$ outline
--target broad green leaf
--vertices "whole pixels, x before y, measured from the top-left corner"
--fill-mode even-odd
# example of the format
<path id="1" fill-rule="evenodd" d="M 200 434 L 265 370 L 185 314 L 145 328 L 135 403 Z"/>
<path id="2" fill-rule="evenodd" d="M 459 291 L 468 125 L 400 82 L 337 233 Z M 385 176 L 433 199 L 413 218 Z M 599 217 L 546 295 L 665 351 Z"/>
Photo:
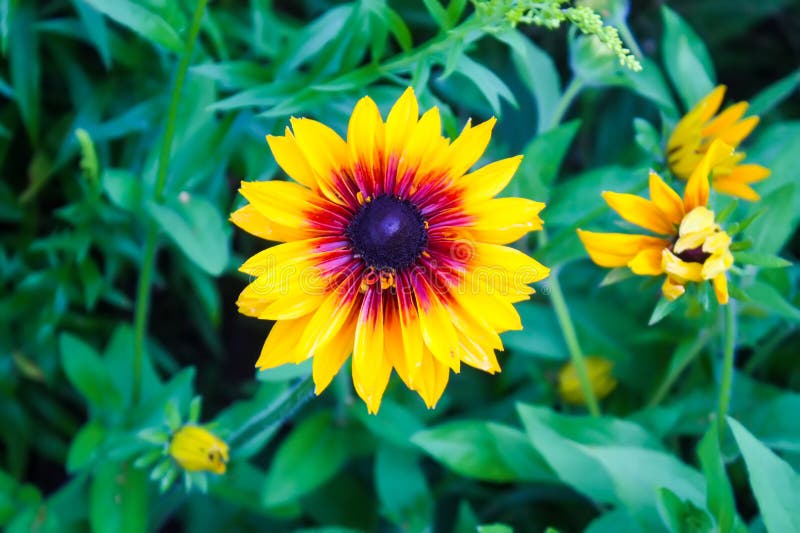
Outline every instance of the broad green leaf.
<path id="1" fill-rule="evenodd" d="M 734 495 L 729 481 L 719 446 L 719 437 L 716 423 L 712 423 L 698 446 L 697 451 L 701 466 L 706 482 L 706 503 L 707 507 L 714 517 L 719 531 L 732 531 L 736 514 Z"/>
<path id="2" fill-rule="evenodd" d="M 752 489 L 768 531 L 781 532 L 800 531 L 800 515 L 797 511 L 800 507 L 800 475 L 785 461 L 776 455 L 737 421 L 728 417 L 728 422 L 746 464 Z"/>
<path id="3" fill-rule="evenodd" d="M 146 474 L 127 463 L 104 462 L 96 470 L 89 489 L 89 516 L 92 531 L 100 533 L 138 533 L 147 530 L 148 508 L 148 498 Z"/>
<path id="4" fill-rule="evenodd" d="M 488 524 L 480 525 L 476 528 L 478 533 L 514 533 L 514 529 L 506 524 L 498 523 Z"/>
<path id="5" fill-rule="evenodd" d="M 105 68 L 109 69 L 112 63 L 110 38 L 105 19 L 93 7 L 89 6 L 85 0 L 73 0 L 72 3 L 77 11 L 82 24 L 89 38 L 99 54 Z"/>
<path id="6" fill-rule="evenodd" d="M 462 75 L 465 79 L 476 86 L 490 104 L 494 113 L 499 116 L 501 113 L 501 98 L 505 100 L 515 107 L 519 107 L 513 94 L 506 84 L 496 74 L 486 67 L 463 54 L 458 57 L 456 64 L 456 71 Z"/>
<path id="7" fill-rule="evenodd" d="M 35 145 L 39 136 L 41 114 L 40 107 L 40 99 L 41 71 L 39 57 L 38 37 L 35 26 L 36 17 L 31 3 L 14 7 L 9 27 L 9 37 L 10 51 L 8 60 L 11 84 L 14 90 L 14 98 L 19 108 L 22 119 L 28 132 L 29 137 Z"/>
<path id="8" fill-rule="evenodd" d="M 570 65 L 576 77 L 585 85 L 598 86 L 623 84 L 626 76 L 623 71 L 625 67 L 621 66 L 615 53 L 600 41 L 595 35 L 580 35 L 576 36 L 570 32 Z"/>
<path id="9" fill-rule="evenodd" d="M 424 428 L 423 422 L 408 408 L 387 398 L 382 401 L 381 408 L 377 414 L 372 415 L 359 406 L 354 406 L 353 413 L 375 437 L 400 448 L 416 448 L 411 440 L 412 436 Z"/>
<path id="10" fill-rule="evenodd" d="M 376 454 L 374 471 L 376 491 L 383 510 L 396 525 L 415 531 L 423 531 L 431 522 L 435 501 L 431 493 L 420 465 L 420 458 L 418 453 L 388 445 L 379 448 Z"/>
<path id="11" fill-rule="evenodd" d="M 748 109 L 748 114 L 760 116 L 768 113 L 797 91 L 800 84 L 800 68 L 780 80 L 777 81 L 762 90 L 750 100 L 750 105 Z"/>
<path id="12" fill-rule="evenodd" d="M 755 252 L 749 252 L 742 251 L 733 253 L 735 265 L 752 265 L 767 268 L 785 268 L 791 266 L 791 262 L 776 255 L 767 254 Z"/>
<path id="13" fill-rule="evenodd" d="M 710 56 L 703 42 L 689 25 L 674 11 L 665 5 L 661 7 L 664 26 L 664 32 L 661 45 L 664 62 L 667 72 L 683 102 L 686 108 L 692 107 L 701 99 L 713 89 L 715 82 L 715 74 Z"/>
<path id="14" fill-rule="evenodd" d="M 516 306 L 521 318 L 523 329 L 519 331 L 510 331 L 503 334 L 502 339 L 505 347 L 520 353 L 546 359 L 561 360 L 566 360 L 568 351 L 560 331 L 556 317 L 551 307 L 531 302 L 522 302 Z"/>
<path id="15" fill-rule="evenodd" d="M 538 135 L 531 140 L 523 150 L 524 158 L 519 169 L 516 174 L 516 180 L 519 184 L 519 189 L 523 197 L 536 199 L 538 201 L 546 201 L 550 198 L 551 189 L 564 159 L 580 127 L 580 120 L 573 120 Z"/>
<path id="16" fill-rule="evenodd" d="M 635 132 L 635 141 L 646 153 L 655 157 L 663 157 L 660 134 L 651 123 L 644 119 L 636 117 L 633 123 Z"/>
<path id="17" fill-rule="evenodd" d="M 183 52 L 184 44 L 177 32 L 166 20 L 140 3 L 129 0 L 83 0 L 102 13 L 118 23 L 129 28 L 144 38 L 160 45 L 174 52 Z"/>
<path id="18" fill-rule="evenodd" d="M 756 280 L 748 287 L 744 289 L 751 302 L 765 309 L 766 311 L 771 312 L 790 320 L 796 323 L 800 323 L 800 310 L 785 299 L 784 295 L 771 285 L 765 282 Z"/>
<path id="19" fill-rule="evenodd" d="M 763 213 L 755 219 L 743 233 L 745 239 L 752 241 L 754 250 L 762 254 L 777 254 L 792 234 L 800 216 L 795 210 L 795 195 L 798 187 L 793 183 L 789 183 L 763 197 L 759 205 L 755 205 L 751 208 L 751 212 L 759 211 L 764 206 L 770 206 Z"/>
<path id="20" fill-rule="evenodd" d="M 349 458 L 351 451 L 347 429 L 334 422 L 331 412 L 320 412 L 300 422 L 281 444 L 275 455 L 269 468 L 262 498 L 267 507 L 275 507 L 289 503 L 319 487 L 334 476 Z"/>
<path id="21" fill-rule="evenodd" d="M 302 64 L 307 62 L 322 51 L 345 29 L 347 21 L 355 8 L 351 5 L 341 5 L 328 10 L 321 16 L 306 26 L 302 31 L 298 32 L 288 52 L 286 61 L 280 65 L 278 75 L 287 74 Z"/>
<path id="22" fill-rule="evenodd" d="M 558 72 L 550 55 L 540 48 L 526 36 L 517 30 L 498 34 L 496 37 L 510 46 L 512 53 L 512 60 L 520 78 L 533 95 L 537 109 L 537 132 L 544 132 L 557 125 L 553 123 L 554 114 L 561 96 L 560 79 Z"/>
<path id="23" fill-rule="evenodd" d="M 128 324 L 122 324 L 114 330 L 104 352 L 105 362 L 110 378 L 121 395 L 125 405 L 129 405 L 132 400 L 134 383 L 131 377 L 134 372 L 134 331 Z M 149 398 L 159 390 L 160 380 L 154 368 L 150 356 L 144 356 L 142 363 L 142 371 L 141 398 L 145 399 Z"/>
<path id="24" fill-rule="evenodd" d="M 646 533 L 641 524 L 636 521 L 626 509 L 622 508 L 616 508 L 603 514 L 591 522 L 588 527 L 584 530 L 584 533 L 618 533 L 622 532 L 629 533 Z"/>
<path id="25" fill-rule="evenodd" d="M 679 303 L 678 300 L 668 300 L 664 297 L 661 297 L 657 303 L 649 319 L 648 324 L 650 327 L 660 322 L 664 318 L 676 310 Z"/>
<path id="26" fill-rule="evenodd" d="M 513 481 L 540 481 L 552 479 L 552 473 L 541 458 L 530 445 L 522 432 L 509 426 L 489 422 L 475 421 L 453 421 L 419 432 L 411 440 L 436 460 L 461 475 L 486 481 L 504 482 Z"/>
<path id="27" fill-rule="evenodd" d="M 221 274 L 228 262 L 229 254 L 228 239 L 225 222 L 217 208 L 207 200 L 194 194 L 178 198 L 170 198 L 164 205 L 151 201 L 146 201 L 145 208 L 149 216 L 182 252 L 194 263 L 208 273 L 215 276 Z"/>
<path id="28" fill-rule="evenodd" d="M 104 190 L 113 204 L 127 211 L 134 212 L 141 208 L 142 198 L 142 182 L 132 173 L 123 169 L 105 169 L 102 174 L 101 181 Z"/>
<path id="29" fill-rule="evenodd" d="M 240 89 L 247 88 L 269 82 L 271 78 L 271 71 L 261 64 L 257 62 L 245 60 L 239 60 L 214 63 L 205 63 L 191 67 L 191 72 L 210 78 L 231 89 Z"/>
<path id="30" fill-rule="evenodd" d="M 119 392 L 114 388 L 109 374 L 103 361 L 94 349 L 80 339 L 68 333 L 62 333 L 59 340 L 61 363 L 65 373 L 73 385 L 89 402 L 92 406 L 100 408 L 109 408 L 120 407 L 122 402 Z"/>
<path id="31" fill-rule="evenodd" d="M 67 456 L 66 467 L 68 472 L 74 473 L 91 464 L 97 456 L 98 449 L 106 437 L 106 431 L 101 423 L 94 421 L 90 421 L 82 427 L 73 439 Z"/>

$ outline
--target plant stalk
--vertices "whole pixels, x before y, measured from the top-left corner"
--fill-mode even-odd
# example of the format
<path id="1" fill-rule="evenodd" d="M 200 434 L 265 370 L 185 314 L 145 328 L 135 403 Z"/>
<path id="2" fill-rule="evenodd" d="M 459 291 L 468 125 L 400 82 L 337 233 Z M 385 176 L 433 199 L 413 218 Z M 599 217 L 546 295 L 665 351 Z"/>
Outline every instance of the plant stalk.
<path id="1" fill-rule="evenodd" d="M 721 440 L 725 427 L 725 418 L 728 412 L 730 400 L 733 375 L 737 325 L 736 322 L 736 313 L 735 300 L 731 300 L 725 307 L 724 312 L 724 326 L 723 363 L 720 382 L 719 399 L 717 414 L 718 433 Z"/>

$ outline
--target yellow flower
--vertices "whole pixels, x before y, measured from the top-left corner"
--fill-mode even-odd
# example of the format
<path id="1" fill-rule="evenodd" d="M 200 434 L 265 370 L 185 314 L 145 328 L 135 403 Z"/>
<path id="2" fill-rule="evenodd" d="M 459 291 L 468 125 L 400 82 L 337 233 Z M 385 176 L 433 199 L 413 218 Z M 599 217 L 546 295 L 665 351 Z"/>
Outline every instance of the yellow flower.
<path id="1" fill-rule="evenodd" d="M 222 474 L 226 472 L 226 465 L 229 459 L 229 450 L 227 444 L 212 433 L 199 426 L 187 424 L 174 433 L 169 444 L 169 454 L 183 469 L 189 472 L 206 471 Z"/>
<path id="2" fill-rule="evenodd" d="M 492 374 L 500 370 L 494 351 L 503 348 L 498 333 L 522 327 L 513 303 L 526 299 L 534 292 L 529 284 L 548 276 L 548 269 L 518 250 L 505 245 L 542 226 L 538 214 L 545 204 L 522 198 L 492 198 L 507 185 L 521 162 L 521 156 L 500 160 L 468 173 L 489 144 L 494 118 L 476 126 L 468 124 L 454 142 L 442 137 L 439 110 L 434 107 L 419 117 L 417 99 L 410 88 L 397 100 L 384 123 L 376 104 L 367 96 L 358 102 L 350 118 L 346 140 L 325 125 L 306 118 L 293 118 L 284 135 L 266 137 L 278 165 L 297 182 L 243 182 L 240 191 L 250 203 L 231 215 L 232 221 L 248 232 L 272 241 L 285 241 L 250 258 L 239 270 L 256 278 L 238 297 L 239 312 L 275 322 L 255 366 L 266 369 L 311 358 L 316 394 L 323 392 L 352 352 L 352 377 L 355 389 L 372 413 L 377 412 L 392 370 L 432 408 L 445 390 L 450 371 L 459 372 L 462 362 Z"/>
<path id="3" fill-rule="evenodd" d="M 668 163 L 673 173 L 681 179 L 687 179 L 698 165 L 714 141 L 719 140 L 729 145 L 735 150 L 743 139 L 747 137 L 759 122 L 758 116 L 742 118 L 748 107 L 748 102 L 739 102 L 729 107 L 715 117 L 721 105 L 727 87 L 720 85 L 705 97 L 679 121 L 667 144 Z M 733 151 L 730 155 L 720 161 L 712 167 L 712 187 L 718 192 L 756 202 L 760 197 L 749 185 L 766 179 L 770 174 L 770 170 L 760 165 L 752 164 L 739 164 L 745 157 L 745 153 Z"/>
<path id="4" fill-rule="evenodd" d="M 726 271 L 733 265 L 733 257 L 729 249 L 730 238 L 715 221 L 714 213 L 707 208 L 709 193 L 708 175 L 711 168 L 729 156 L 733 148 L 715 140 L 688 180 L 683 199 L 661 179 L 659 175 L 651 171 L 649 179 L 650 201 L 635 195 L 603 191 L 603 198 L 622 218 L 659 236 L 613 233 L 596 233 L 578 229 L 578 234 L 591 258 L 596 264 L 606 267 L 629 267 L 636 275 L 667 276 L 661 290 L 667 299 L 673 300 L 685 293 L 685 283 L 712 280 L 717 300 L 721 305 L 728 302 Z"/>
<path id="5" fill-rule="evenodd" d="M 584 358 L 593 392 L 598 399 L 606 398 L 616 387 L 617 382 L 612 373 L 613 363 L 605 358 L 594 356 Z M 586 400 L 583 394 L 575 365 L 570 362 L 561 367 L 558 377 L 559 394 L 566 403 L 574 405 L 585 405 Z"/>

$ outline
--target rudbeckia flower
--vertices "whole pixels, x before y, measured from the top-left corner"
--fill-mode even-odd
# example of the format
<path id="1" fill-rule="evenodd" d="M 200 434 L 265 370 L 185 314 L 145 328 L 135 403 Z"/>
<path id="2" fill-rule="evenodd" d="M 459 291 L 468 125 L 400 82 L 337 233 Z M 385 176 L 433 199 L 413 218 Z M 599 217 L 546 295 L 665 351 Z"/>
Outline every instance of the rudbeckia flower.
<path id="1" fill-rule="evenodd" d="M 682 179 L 688 179 L 715 140 L 719 140 L 735 149 L 752 131 L 760 120 L 757 116 L 742 118 L 747 110 L 749 104 L 745 102 L 736 103 L 717 115 L 727 87 L 720 85 L 706 96 L 678 122 L 667 144 L 667 154 L 669 167 L 676 176 Z M 746 153 L 733 151 L 730 155 L 712 167 L 712 187 L 719 192 L 754 202 L 760 198 L 750 185 L 765 179 L 770 175 L 770 170 L 758 164 L 740 164 Z"/>
<path id="2" fill-rule="evenodd" d="M 617 386 L 617 381 L 612 374 L 613 364 L 609 359 L 595 356 L 585 357 L 585 362 L 591 387 L 597 399 L 602 399 L 609 395 Z M 585 405 L 586 401 L 581 386 L 576 367 L 572 362 L 568 362 L 560 370 L 558 376 L 558 386 L 559 394 L 566 403 L 574 405 Z"/>
<path id="3" fill-rule="evenodd" d="M 635 235 L 619 233 L 597 233 L 577 229 L 580 238 L 591 258 L 596 264 L 606 267 L 629 267 L 635 275 L 666 276 L 662 289 L 663 294 L 669 301 L 684 295 L 686 283 L 712 280 L 716 298 L 720 304 L 728 303 L 728 294 L 726 272 L 733 264 L 733 257 L 729 249 L 731 239 L 715 221 L 714 212 L 708 209 L 710 169 L 730 156 L 732 148 L 719 141 L 715 141 L 704 156 L 688 180 L 683 199 L 654 172 L 649 175 L 650 201 L 635 195 L 603 191 L 603 198 L 624 219 L 657 235 Z"/>
<path id="4" fill-rule="evenodd" d="M 443 393 L 451 371 L 460 372 L 461 362 L 492 374 L 501 370 L 494 352 L 503 348 L 498 333 L 521 328 L 520 318 L 512 304 L 535 292 L 528 285 L 547 276 L 548 269 L 518 250 L 504 245 L 540 228 L 542 203 L 520 198 L 492 198 L 508 184 L 521 161 L 521 156 L 496 161 L 469 173 L 489 143 L 494 119 L 473 127 L 469 122 L 455 141 L 442 137 L 439 110 L 434 107 L 419 117 L 417 99 L 410 88 L 397 100 L 384 123 L 376 104 L 367 96 L 358 102 L 349 120 L 346 141 L 325 125 L 307 118 L 293 118 L 284 135 L 266 137 L 278 165 L 295 181 L 242 182 L 240 192 L 250 203 L 232 214 L 232 221 L 248 232 L 272 241 L 285 241 L 250 258 L 239 270 L 256 278 L 237 299 L 240 313 L 275 321 L 256 364 L 261 370 L 313 358 L 312 370 L 317 395 L 325 389 L 352 352 L 352 382 L 371 413 L 377 412 L 392 370 L 432 408 Z"/>
<path id="5" fill-rule="evenodd" d="M 224 474 L 229 457 L 229 449 L 226 443 L 205 428 L 190 424 L 181 427 L 171 438 L 168 449 L 170 456 L 187 472 L 209 471 L 218 474 Z"/>

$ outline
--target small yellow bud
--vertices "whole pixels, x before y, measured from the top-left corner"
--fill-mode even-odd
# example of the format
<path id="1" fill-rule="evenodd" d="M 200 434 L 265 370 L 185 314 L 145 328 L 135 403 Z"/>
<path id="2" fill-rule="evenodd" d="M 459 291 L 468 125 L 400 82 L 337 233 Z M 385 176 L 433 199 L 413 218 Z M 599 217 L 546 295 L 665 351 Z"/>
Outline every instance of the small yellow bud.
<path id="1" fill-rule="evenodd" d="M 228 445 L 212 433 L 202 427 L 193 425 L 184 425 L 173 435 L 169 445 L 169 453 L 172 457 L 184 470 L 192 472 L 197 471 L 209 471 L 218 474 L 225 473 L 229 455 Z"/>
<path id="2" fill-rule="evenodd" d="M 601 357 L 589 356 L 585 360 L 591 386 L 597 398 L 602 399 L 612 392 L 618 383 L 611 372 L 613 366 L 612 362 Z M 563 366 L 558 375 L 559 393 L 566 403 L 574 405 L 585 405 L 586 401 L 582 391 L 576 367 L 570 362 Z"/>

